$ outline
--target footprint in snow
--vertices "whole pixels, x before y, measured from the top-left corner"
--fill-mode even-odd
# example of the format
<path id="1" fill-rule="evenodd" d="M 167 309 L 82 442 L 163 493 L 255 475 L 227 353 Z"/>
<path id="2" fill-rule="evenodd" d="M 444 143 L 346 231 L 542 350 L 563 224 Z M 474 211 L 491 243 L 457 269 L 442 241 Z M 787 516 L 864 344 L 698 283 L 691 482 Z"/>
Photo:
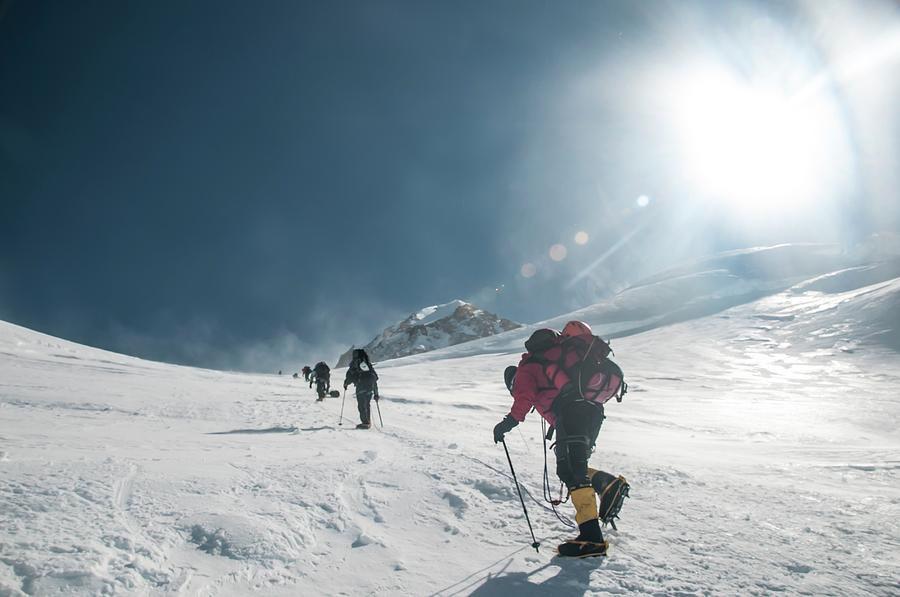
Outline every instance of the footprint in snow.
<path id="1" fill-rule="evenodd" d="M 468 505 L 464 499 L 457 495 L 448 491 L 443 494 L 443 499 L 447 500 L 451 508 L 455 513 L 458 518 L 462 518 L 463 514 L 468 507 Z"/>
<path id="2" fill-rule="evenodd" d="M 505 501 L 513 499 L 512 490 L 507 486 L 500 486 L 486 480 L 479 480 L 474 483 L 473 487 L 491 500 Z"/>
<path id="3" fill-rule="evenodd" d="M 377 452 L 372 450 L 366 450 L 363 454 L 358 460 L 358 462 L 363 463 L 369 463 L 373 461 L 377 458 Z"/>
<path id="4" fill-rule="evenodd" d="M 369 536 L 362 532 L 357 538 L 351 545 L 352 548 L 357 548 L 362 547 L 373 544 L 378 545 L 384 547 L 383 543 Z"/>

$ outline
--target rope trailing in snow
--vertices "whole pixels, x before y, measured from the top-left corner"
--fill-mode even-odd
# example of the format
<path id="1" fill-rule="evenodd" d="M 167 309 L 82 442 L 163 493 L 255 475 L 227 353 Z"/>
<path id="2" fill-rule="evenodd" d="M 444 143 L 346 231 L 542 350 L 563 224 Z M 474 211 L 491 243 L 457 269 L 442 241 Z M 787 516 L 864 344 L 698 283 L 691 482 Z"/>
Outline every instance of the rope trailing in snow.
<path id="1" fill-rule="evenodd" d="M 560 522 L 571 529 L 576 529 L 577 525 L 569 518 L 560 514 L 556 506 L 568 500 L 568 491 L 564 500 L 562 497 L 562 482 L 560 486 L 560 498 L 557 500 L 552 499 L 551 490 L 549 482 L 547 455 L 547 436 L 546 421 L 541 418 L 542 433 L 544 448 L 543 490 L 543 499 L 550 504 L 552 512 Z"/>

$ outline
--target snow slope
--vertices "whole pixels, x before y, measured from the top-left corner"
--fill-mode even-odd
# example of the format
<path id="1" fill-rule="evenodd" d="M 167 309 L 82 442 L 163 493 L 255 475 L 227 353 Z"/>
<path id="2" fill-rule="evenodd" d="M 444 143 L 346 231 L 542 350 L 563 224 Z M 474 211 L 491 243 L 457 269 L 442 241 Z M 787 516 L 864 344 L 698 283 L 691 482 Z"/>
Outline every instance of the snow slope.
<path id="1" fill-rule="evenodd" d="M 673 324 L 709 316 L 789 290 L 793 294 L 808 292 L 841 293 L 900 277 L 900 256 L 880 255 L 878 260 L 864 260 L 873 254 L 869 251 L 849 256 L 832 245 L 802 245 L 792 244 L 731 251 L 661 273 L 641 281 L 608 299 L 576 311 L 504 333 L 429 353 L 407 357 L 403 362 L 418 362 L 491 353 L 517 352 L 535 329 L 542 327 L 562 328 L 566 321 L 575 318 L 588 322 L 605 338 L 614 339 Z"/>
<path id="2" fill-rule="evenodd" d="M 632 387 L 623 404 L 610 404 L 592 464 L 628 477 L 633 487 L 607 560 L 561 561 L 551 557 L 553 545 L 571 532 L 539 502 L 543 462 L 540 425 L 534 414 L 509 435 L 509 447 L 542 548 L 534 553 L 502 449 L 491 443 L 491 429 L 511 403 L 502 384 L 502 368 L 517 360 L 525 330 L 393 361 L 381 367 L 383 430 L 356 431 L 354 399 L 347 400 L 340 425 L 341 399 L 318 403 L 303 381 L 277 376 L 234 374 L 152 363 L 70 343 L 0 322 L 0 595 L 99 594 L 190 595 L 413 595 L 733 594 L 894 595 L 900 592 L 900 399 L 900 355 L 895 351 L 900 321 L 900 279 L 872 281 L 852 269 L 809 279 L 768 297 L 616 340 L 613 347 Z M 602 329 L 605 316 L 603 304 L 586 311 Z"/>

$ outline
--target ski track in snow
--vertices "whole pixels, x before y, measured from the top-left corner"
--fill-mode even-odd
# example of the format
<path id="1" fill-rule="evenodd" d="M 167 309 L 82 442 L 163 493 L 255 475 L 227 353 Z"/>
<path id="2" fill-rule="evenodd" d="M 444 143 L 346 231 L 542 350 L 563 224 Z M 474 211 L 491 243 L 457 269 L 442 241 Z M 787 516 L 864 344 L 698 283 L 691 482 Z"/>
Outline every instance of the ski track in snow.
<path id="1" fill-rule="evenodd" d="M 0 596 L 48 595 L 60 590 L 83 595 L 299 595 L 697 595 L 720 594 L 896 595 L 900 590 L 900 462 L 897 354 L 861 346 L 841 321 L 787 315 L 797 304 L 775 297 L 714 316 L 616 340 L 615 349 L 633 387 L 622 404 L 610 404 L 591 465 L 625 475 L 633 486 L 617 531 L 607 530 L 612 550 L 605 560 L 567 561 L 552 557 L 554 545 L 572 533 L 540 502 L 543 464 L 541 429 L 535 413 L 508 435 L 508 444 L 541 549 L 535 554 L 503 451 L 490 441 L 491 429 L 510 407 L 500 374 L 519 352 L 397 361 L 380 367 L 385 429 L 356 430 L 356 401 L 349 392 L 340 422 L 341 398 L 317 403 L 305 383 L 286 377 L 230 374 L 150 363 L 79 346 L 0 323 Z M 573 516 L 568 503 L 559 512 Z"/>

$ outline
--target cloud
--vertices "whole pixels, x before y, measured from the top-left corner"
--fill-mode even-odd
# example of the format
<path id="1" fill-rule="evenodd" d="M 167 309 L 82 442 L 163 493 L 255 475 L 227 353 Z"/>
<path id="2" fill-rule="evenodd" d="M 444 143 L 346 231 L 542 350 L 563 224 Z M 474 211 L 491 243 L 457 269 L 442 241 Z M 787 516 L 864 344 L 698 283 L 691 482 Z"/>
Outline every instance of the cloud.
<path id="1" fill-rule="evenodd" d="M 275 330 L 261 331 L 252 338 L 238 337 L 223 323 L 208 317 L 196 317 L 186 322 L 162 314 L 140 328 L 115 322 L 109 324 L 103 344 L 108 349 L 143 358 L 215 369 L 251 372 L 275 372 L 279 370 L 290 373 L 300 370 L 304 364 L 312 364 L 321 360 L 334 364 L 339 356 L 351 346 L 365 344 L 385 327 L 403 318 L 407 314 L 386 307 L 378 301 L 336 290 L 319 292 L 312 301 L 312 305 Z"/>

